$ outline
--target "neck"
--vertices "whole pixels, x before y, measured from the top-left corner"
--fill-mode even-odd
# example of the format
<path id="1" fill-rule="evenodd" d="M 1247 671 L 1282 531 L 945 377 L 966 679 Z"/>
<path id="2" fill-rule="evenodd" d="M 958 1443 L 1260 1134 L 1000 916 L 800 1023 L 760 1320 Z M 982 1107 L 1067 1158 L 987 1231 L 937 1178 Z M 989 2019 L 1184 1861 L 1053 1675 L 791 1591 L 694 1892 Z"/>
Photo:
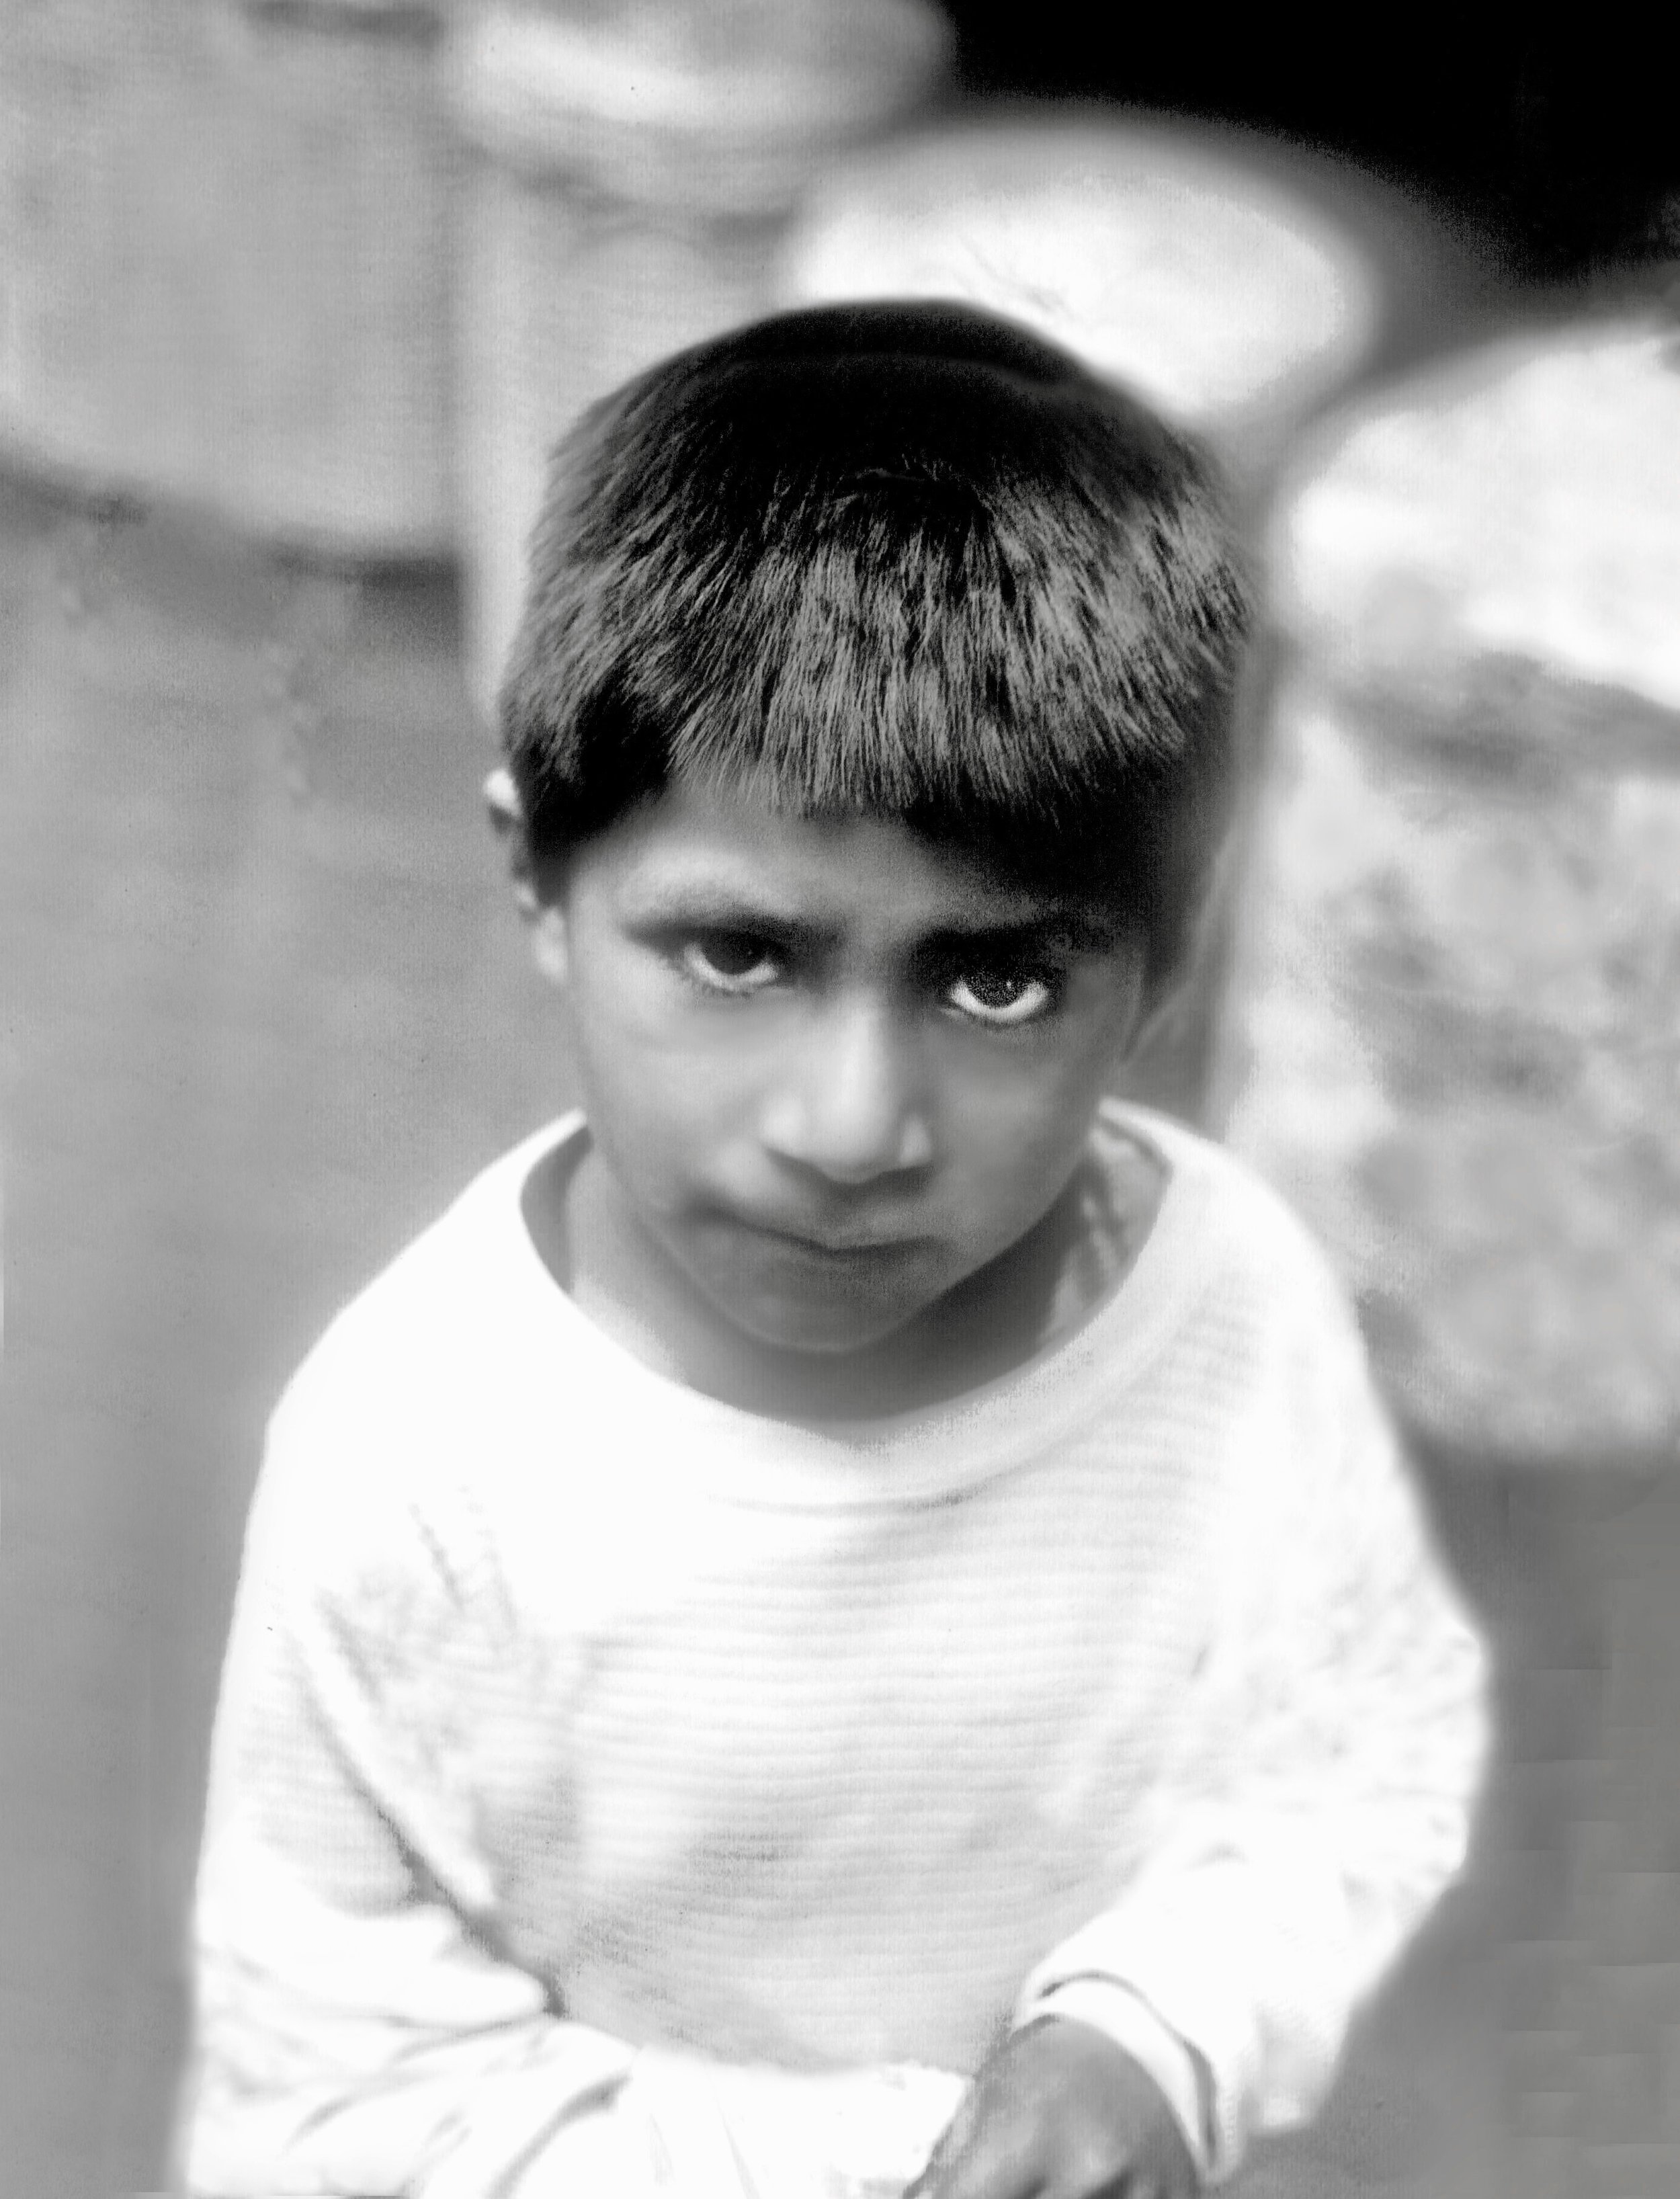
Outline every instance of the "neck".
<path id="1" fill-rule="evenodd" d="M 746 1335 L 703 1298 L 641 1226 L 592 1145 L 581 1155 L 562 1154 L 534 1175 L 526 1193 L 527 1222 L 546 1265 L 583 1314 L 654 1372 L 744 1411 L 808 1425 L 884 1418 L 943 1402 L 1010 1373 L 1077 1326 L 1111 1291 L 1133 1256 L 1152 1210 L 1117 1214 L 1106 1181 L 1095 1164 L 1082 1166 L 1042 1220 L 1005 1253 L 898 1331 L 862 1350 L 832 1355 L 777 1349 Z"/>

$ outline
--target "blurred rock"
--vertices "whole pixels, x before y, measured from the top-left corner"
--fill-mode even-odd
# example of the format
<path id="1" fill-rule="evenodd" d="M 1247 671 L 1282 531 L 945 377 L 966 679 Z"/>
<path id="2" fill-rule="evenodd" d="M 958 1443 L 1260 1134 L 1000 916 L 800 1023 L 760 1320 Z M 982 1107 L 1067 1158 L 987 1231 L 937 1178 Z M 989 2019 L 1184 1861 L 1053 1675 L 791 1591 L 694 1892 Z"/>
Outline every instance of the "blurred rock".
<path id="1" fill-rule="evenodd" d="M 1273 545 L 1278 616 L 1334 679 L 1359 689 L 1403 686 L 1409 701 L 1426 688 L 1434 715 L 1461 717 L 1490 657 L 1531 665 L 1533 679 L 1622 688 L 1665 709 L 1680 706 L 1680 322 L 1650 318 L 1510 340 L 1386 395 L 1354 423 L 1342 423 L 1298 459 Z"/>
<path id="2" fill-rule="evenodd" d="M 450 546 L 447 236 L 450 141 L 435 96 L 432 61 L 447 0 L 57 0 L 0 9 L 0 447 L 15 460 L 90 490 L 158 495 L 207 509 L 247 529 L 301 548 L 373 557 L 443 555 Z"/>
<path id="3" fill-rule="evenodd" d="M 1227 1135 L 1286 1190 L 1327 1239 L 1357 1294 L 1383 1368 L 1412 1425 L 1445 1449 L 1537 1462 L 1653 1461 L 1680 1436 L 1680 381 L 1674 328 L 1650 321 L 1583 327 L 1499 345 L 1368 401 L 1303 454 L 1279 508 L 1271 549 L 1276 614 L 1293 653 L 1275 711 L 1275 777 L 1257 827 L 1224 1081 Z"/>
<path id="4" fill-rule="evenodd" d="M 1255 135 L 1176 121 L 1067 114 L 1054 107 L 948 125 L 848 164 L 812 197 L 784 260 L 782 293 L 792 303 L 872 295 L 954 296 L 1026 321 L 1135 390 L 1170 417 L 1211 436 L 1239 475 L 1262 474 L 1301 417 L 1353 376 L 1371 355 L 1389 318 L 1426 291 L 1432 251 L 1426 225 L 1369 183 Z"/>
<path id="5" fill-rule="evenodd" d="M 663 355 L 772 309 L 772 266 L 794 207 L 826 161 L 916 105 L 942 68 L 949 37 L 930 0 L 514 0 L 480 10 L 452 50 L 451 100 L 473 157 L 465 186 L 457 272 L 458 510 L 466 558 L 469 671 L 472 691 L 487 715 L 523 595 L 525 550 L 554 442 L 590 403 Z"/>

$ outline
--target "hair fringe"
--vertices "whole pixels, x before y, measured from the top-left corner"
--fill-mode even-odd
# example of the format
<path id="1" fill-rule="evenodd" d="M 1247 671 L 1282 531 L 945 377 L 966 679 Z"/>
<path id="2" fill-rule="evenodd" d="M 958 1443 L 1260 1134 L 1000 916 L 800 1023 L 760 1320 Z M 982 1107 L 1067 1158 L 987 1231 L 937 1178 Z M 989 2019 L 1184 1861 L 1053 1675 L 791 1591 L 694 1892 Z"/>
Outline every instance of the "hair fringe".
<path id="1" fill-rule="evenodd" d="M 740 790 L 794 814 L 886 815 L 1030 872 L 1068 879 L 1129 911 L 1150 936 L 1153 962 L 1174 952 L 1221 817 L 1238 664 L 1251 616 L 1248 583 L 1216 479 L 1205 458 L 1142 407 L 1023 330 L 965 307 L 886 305 L 784 315 L 668 360 L 590 412 L 557 451 L 531 550 L 531 588 L 501 692 L 502 731 L 538 861 L 552 861 L 674 780 Z"/>

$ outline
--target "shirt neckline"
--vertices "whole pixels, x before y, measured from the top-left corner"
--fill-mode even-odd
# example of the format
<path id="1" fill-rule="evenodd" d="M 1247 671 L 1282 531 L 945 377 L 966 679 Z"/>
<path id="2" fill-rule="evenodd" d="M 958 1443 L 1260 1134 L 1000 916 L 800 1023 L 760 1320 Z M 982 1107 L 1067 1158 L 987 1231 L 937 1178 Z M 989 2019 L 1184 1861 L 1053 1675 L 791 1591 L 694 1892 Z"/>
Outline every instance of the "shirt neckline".
<path id="1" fill-rule="evenodd" d="M 533 1239 L 521 1203 L 531 1172 L 588 1134 L 583 1111 L 575 1110 L 532 1135 L 492 1168 L 495 1212 L 516 1240 L 516 1288 L 533 1331 L 527 1348 L 563 1351 L 578 1407 L 612 1414 L 642 1431 L 642 1465 L 667 1459 L 671 1475 L 739 1502 L 771 1506 L 912 1505 L 952 1496 L 1057 1442 L 1059 1435 L 1090 1418 L 1094 1397 L 1135 1382 L 1177 1325 L 1198 1270 L 1192 1251 L 1207 1188 L 1193 1133 L 1150 1110 L 1117 1100 L 1104 1100 L 1093 1138 L 1119 1135 L 1143 1146 L 1162 1168 L 1164 1181 L 1151 1227 L 1123 1276 L 1078 1325 L 1024 1362 L 955 1397 L 875 1420 L 814 1425 L 780 1420 L 709 1396 L 651 1367 L 583 1313 L 552 1274 Z"/>

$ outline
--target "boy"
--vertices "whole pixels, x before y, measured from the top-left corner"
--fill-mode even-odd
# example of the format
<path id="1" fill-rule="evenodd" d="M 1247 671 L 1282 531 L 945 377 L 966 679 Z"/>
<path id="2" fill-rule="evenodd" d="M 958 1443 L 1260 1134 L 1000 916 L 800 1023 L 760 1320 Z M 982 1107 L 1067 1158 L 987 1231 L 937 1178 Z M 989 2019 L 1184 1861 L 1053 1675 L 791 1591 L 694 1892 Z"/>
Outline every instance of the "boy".
<path id="1" fill-rule="evenodd" d="M 1251 2132 L 1309 2115 L 1325 2091 L 1350 2015 L 1461 1864 L 1484 1745 L 1482 1653 L 1436 1566 L 1342 1302 L 1296 1224 L 1238 1164 L 1174 1123 L 1101 1095 L 1182 957 L 1225 805 L 1245 591 L 1206 472 L 1161 424 L 1022 331 L 958 307 L 879 306 L 788 315 L 670 360 L 595 411 L 557 464 L 502 703 L 509 768 L 492 782 L 540 965 L 559 990 L 586 1107 L 496 1164 L 330 1328 L 277 1409 L 249 1531 L 214 1751 L 199 1910 L 199 2038 L 187 2169 L 195 2192 L 413 2194 L 413 2199 L 1182 2199 L 1234 2167 Z"/>

